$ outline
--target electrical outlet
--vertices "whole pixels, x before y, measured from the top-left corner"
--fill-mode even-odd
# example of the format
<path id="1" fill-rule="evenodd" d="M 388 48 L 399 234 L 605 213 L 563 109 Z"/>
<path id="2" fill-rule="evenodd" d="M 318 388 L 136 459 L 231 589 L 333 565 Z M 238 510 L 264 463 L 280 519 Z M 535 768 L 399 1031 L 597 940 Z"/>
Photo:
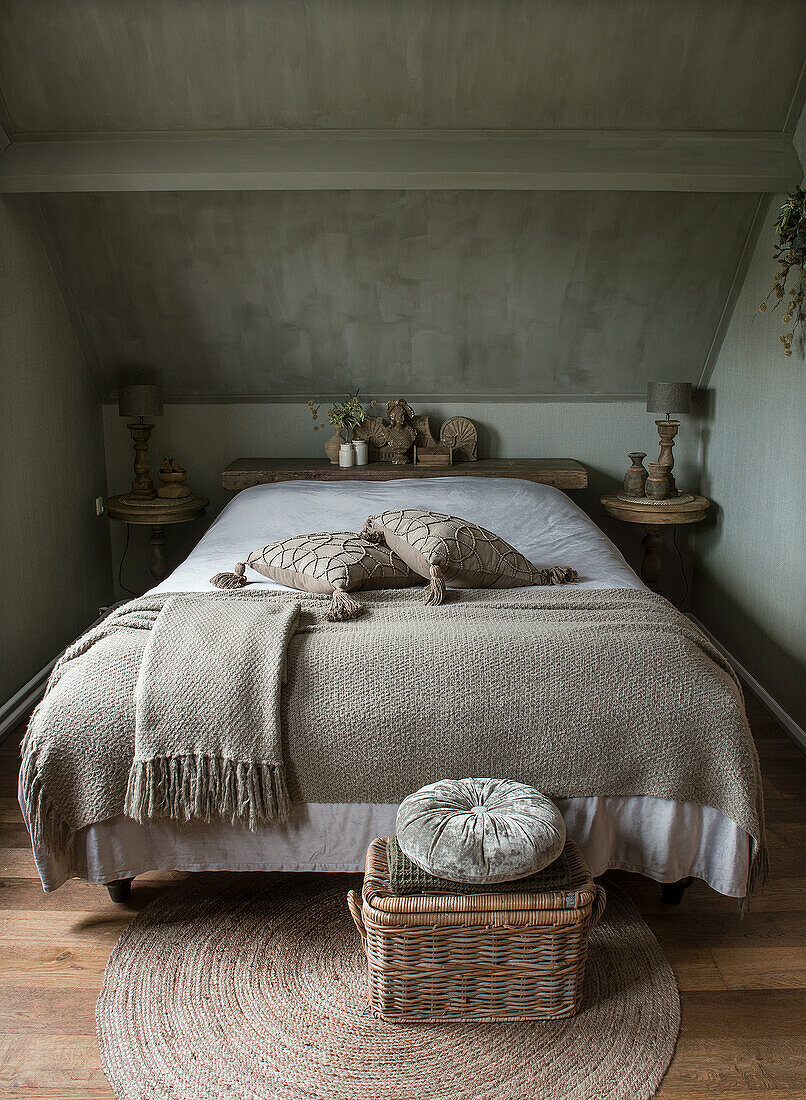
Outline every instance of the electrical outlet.
<path id="1" fill-rule="evenodd" d="M 95 508 L 96 516 L 101 517 L 104 512 L 104 500 L 103 496 L 99 496 L 95 498 Z"/>

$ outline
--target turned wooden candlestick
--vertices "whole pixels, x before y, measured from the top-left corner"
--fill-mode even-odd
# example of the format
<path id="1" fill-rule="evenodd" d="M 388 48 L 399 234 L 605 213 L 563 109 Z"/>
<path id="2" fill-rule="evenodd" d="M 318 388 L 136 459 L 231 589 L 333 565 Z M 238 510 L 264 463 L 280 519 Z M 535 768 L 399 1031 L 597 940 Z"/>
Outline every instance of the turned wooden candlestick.
<path id="1" fill-rule="evenodd" d="M 666 467 L 668 484 L 667 497 L 676 497 L 678 493 L 672 471 L 674 463 L 673 450 L 674 440 L 680 425 L 680 421 L 667 419 L 655 420 L 659 435 L 660 451 L 657 464 Z"/>

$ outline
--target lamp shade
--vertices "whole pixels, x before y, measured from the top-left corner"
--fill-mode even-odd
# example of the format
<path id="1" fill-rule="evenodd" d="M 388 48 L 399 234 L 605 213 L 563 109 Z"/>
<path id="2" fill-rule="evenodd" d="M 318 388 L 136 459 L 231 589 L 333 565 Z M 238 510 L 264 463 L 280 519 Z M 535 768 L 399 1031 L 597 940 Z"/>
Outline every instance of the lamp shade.
<path id="1" fill-rule="evenodd" d="M 163 409 L 162 398 L 162 385 L 125 385 L 118 388 L 119 409 L 119 415 L 127 417 L 148 417 L 162 414 Z"/>
<path id="2" fill-rule="evenodd" d="M 692 385 L 688 382 L 668 382 L 661 381 L 647 383 L 647 397 L 646 412 L 667 414 L 674 413 L 689 413 L 691 408 L 691 395 Z"/>

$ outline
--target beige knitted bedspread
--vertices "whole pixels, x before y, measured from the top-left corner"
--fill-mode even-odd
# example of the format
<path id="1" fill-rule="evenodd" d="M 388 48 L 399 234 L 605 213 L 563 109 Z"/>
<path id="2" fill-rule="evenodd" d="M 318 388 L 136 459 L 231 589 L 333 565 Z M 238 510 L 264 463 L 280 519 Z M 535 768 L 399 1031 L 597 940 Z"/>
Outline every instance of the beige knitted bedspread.
<path id="1" fill-rule="evenodd" d="M 643 591 L 562 589 L 458 592 L 439 608 L 423 607 L 417 591 L 361 594 L 368 611 L 352 623 L 327 623 L 328 597 L 260 591 L 259 598 L 302 605 L 297 628 L 287 644 L 287 679 L 281 699 L 283 777 L 293 801 L 394 803 L 422 785 L 445 777 L 507 777 L 532 784 L 552 797 L 648 795 L 715 807 L 752 837 L 750 886 L 766 870 L 761 777 L 739 685 L 729 665 L 701 633 L 663 598 Z M 71 648 L 57 666 L 23 744 L 23 792 L 34 837 L 69 862 L 73 833 L 86 825 L 122 814 L 135 752 L 135 695 L 145 644 L 167 597 L 162 593 L 133 601 Z M 237 615 L 238 599 L 250 599 L 250 592 L 210 594 L 210 612 Z M 187 753 L 194 753 L 194 730 L 187 729 Z"/>

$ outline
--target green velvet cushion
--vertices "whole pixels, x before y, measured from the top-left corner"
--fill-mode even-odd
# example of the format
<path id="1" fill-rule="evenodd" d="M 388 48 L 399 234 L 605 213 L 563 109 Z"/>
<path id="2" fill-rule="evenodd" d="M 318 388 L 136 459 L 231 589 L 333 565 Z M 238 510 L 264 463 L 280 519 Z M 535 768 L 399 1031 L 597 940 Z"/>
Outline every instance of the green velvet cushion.
<path id="1" fill-rule="evenodd" d="M 565 823 L 555 804 L 535 788 L 509 779 L 466 778 L 457 780 L 442 780 L 424 787 L 403 800 L 397 812 L 396 833 L 400 848 L 418 867 L 436 877 L 454 882 L 484 884 L 511 881 L 539 871 L 558 858 L 566 839 Z"/>

